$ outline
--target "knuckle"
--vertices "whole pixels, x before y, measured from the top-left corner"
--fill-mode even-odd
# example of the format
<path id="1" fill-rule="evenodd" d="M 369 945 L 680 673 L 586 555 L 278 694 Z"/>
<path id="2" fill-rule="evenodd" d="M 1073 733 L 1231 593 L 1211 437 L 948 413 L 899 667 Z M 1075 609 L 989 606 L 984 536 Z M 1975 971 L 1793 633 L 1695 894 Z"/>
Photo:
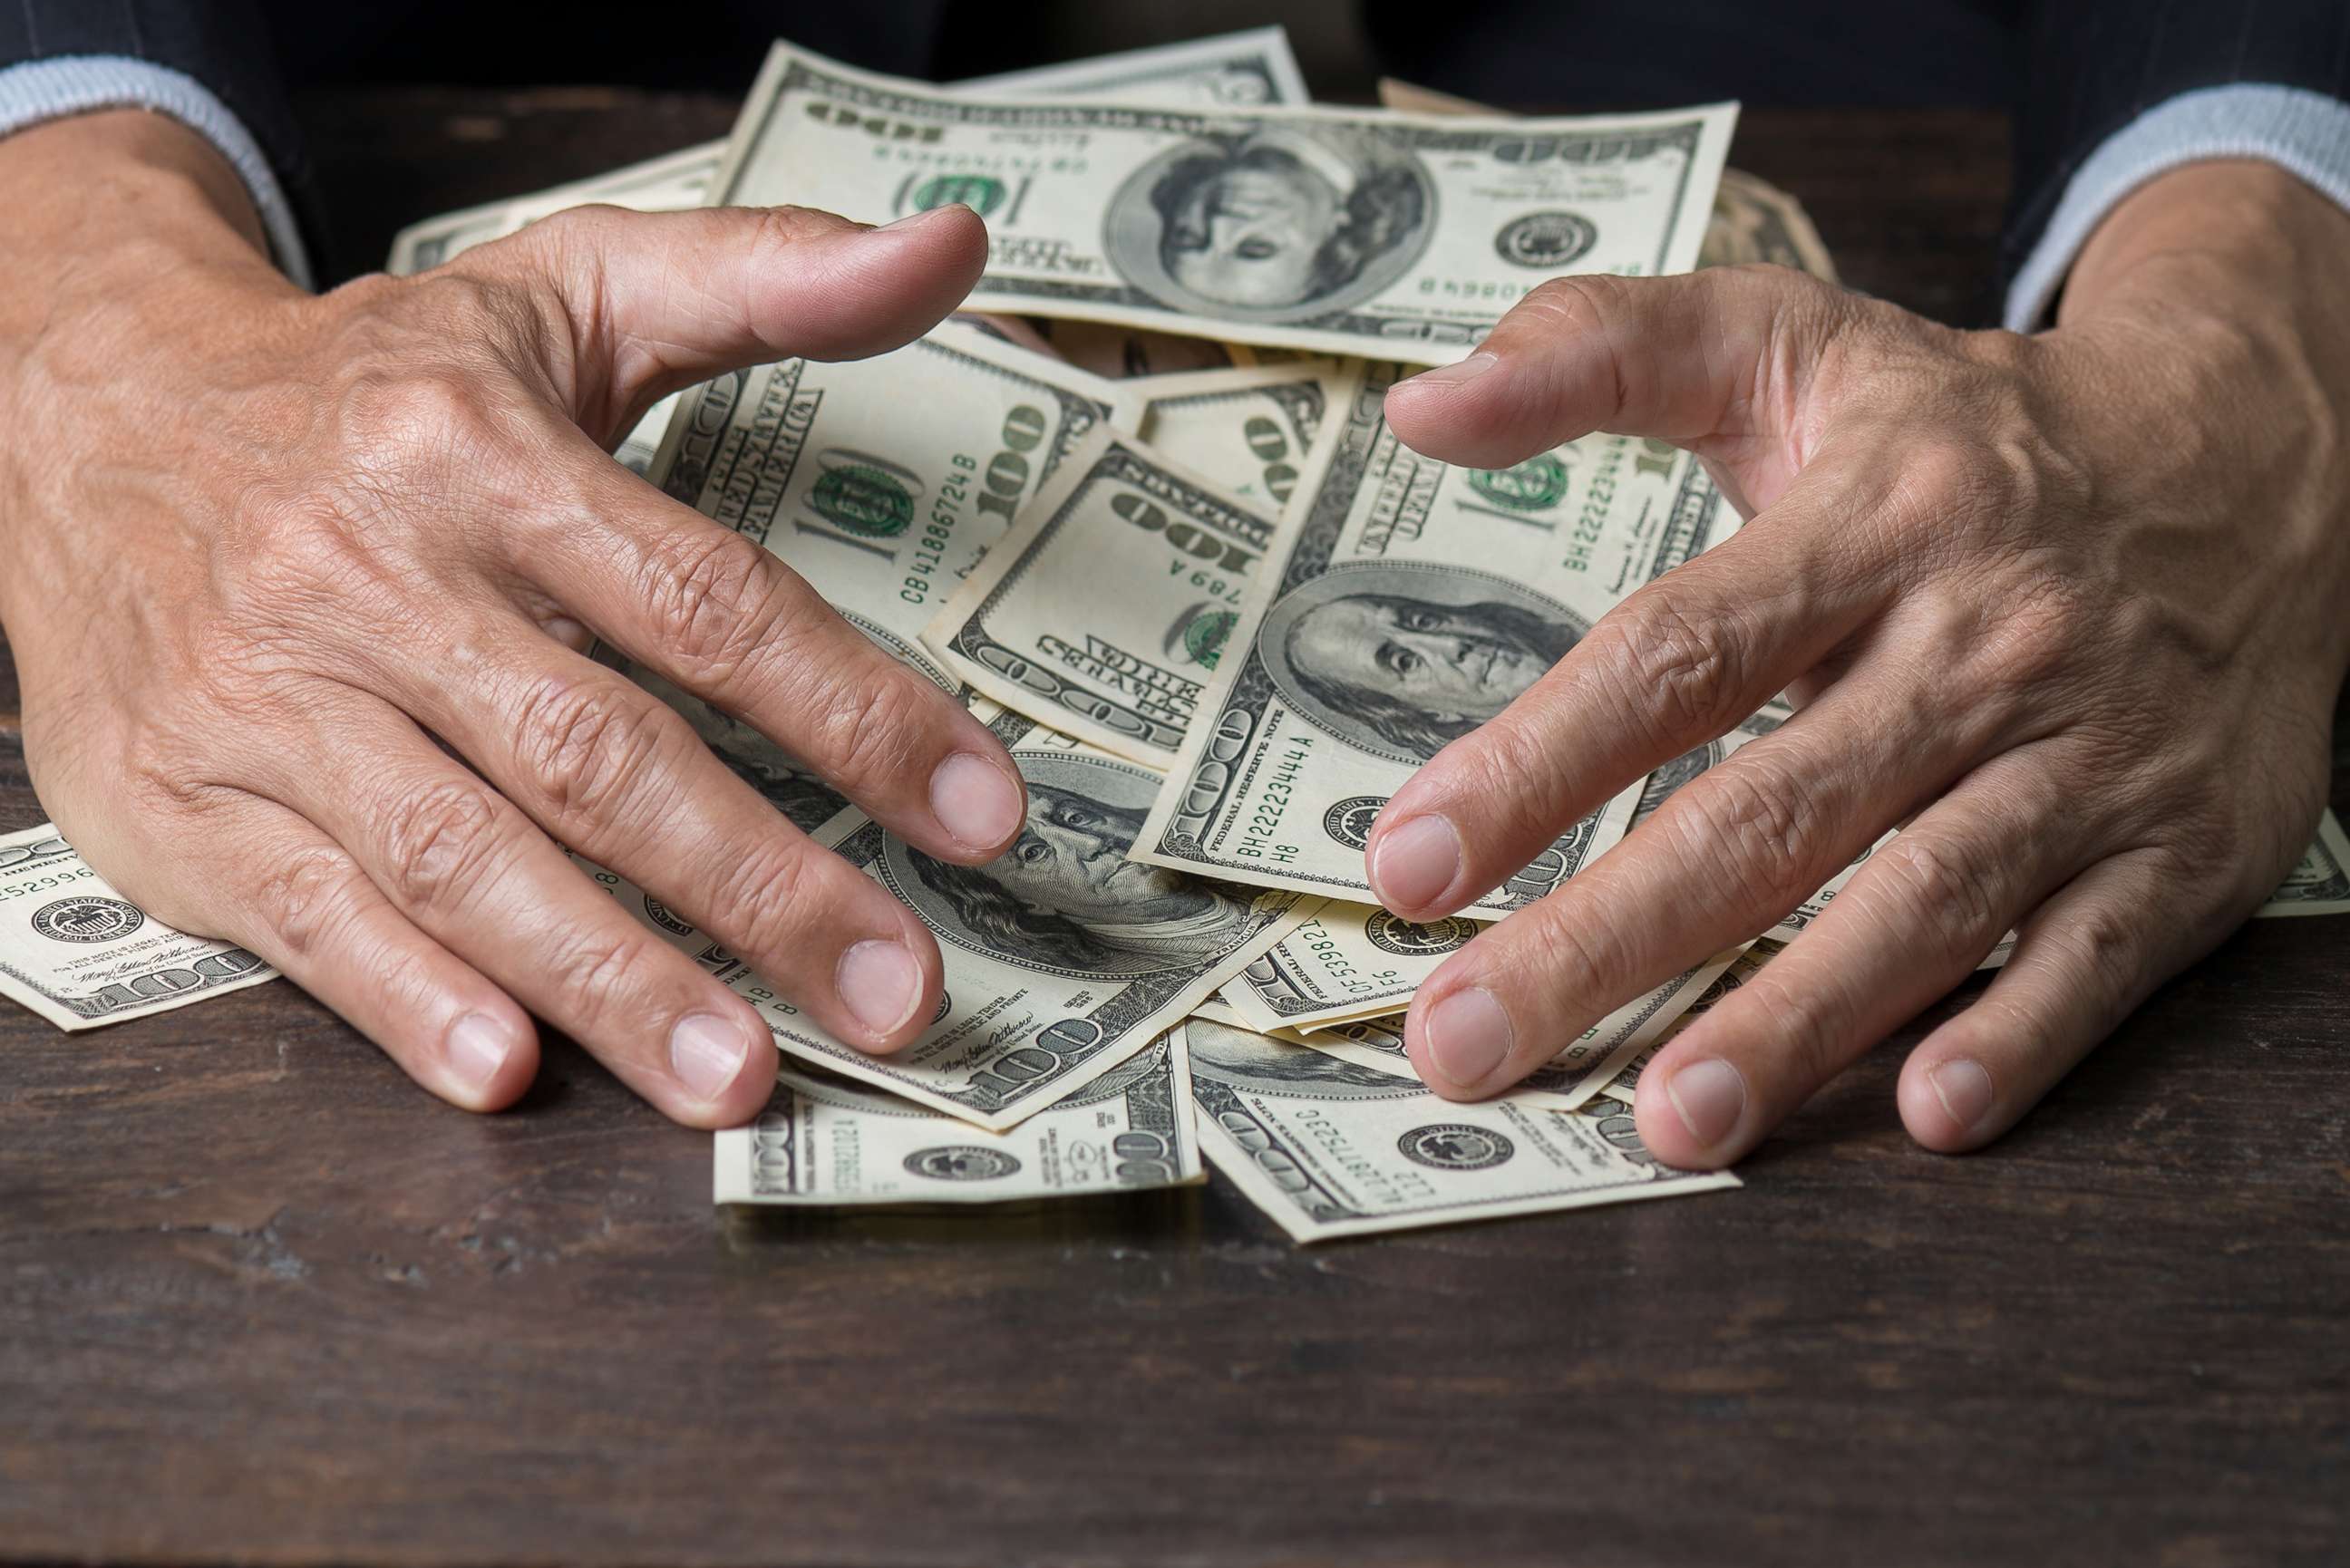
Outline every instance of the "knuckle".
<path id="1" fill-rule="evenodd" d="M 1513 1014 L 1521 1018 L 1520 1041 L 1545 1042 L 1533 1054 L 1546 1057 L 1559 1047 L 1558 1026 L 1586 1024 L 1607 1013 L 1619 999 L 1614 996 L 1627 958 L 1608 924 L 1578 912 L 1573 898 L 1558 895 L 1514 916 L 1478 940 L 1470 950 L 1481 956 L 1467 979 L 1509 1001 Z M 1543 1026 L 1528 1030 L 1527 1020 L 1543 1020 Z"/>
<path id="2" fill-rule="evenodd" d="M 646 976 L 658 972 L 670 957 L 669 950 L 651 936 L 631 926 L 585 937 L 566 944 L 553 978 L 567 1007 L 567 1026 L 591 1035 L 609 1033 L 638 1007 Z"/>
<path id="3" fill-rule="evenodd" d="M 1608 323 L 1620 313 L 1624 286 L 1620 281 L 1605 274 L 1552 277 L 1534 288 L 1513 309 L 1532 325 L 1547 332 L 1605 330 Z"/>
<path id="4" fill-rule="evenodd" d="M 321 845 L 298 850 L 264 876 L 249 895 L 253 909 L 264 929 L 274 934 L 288 954 L 298 960 L 317 953 L 355 910 L 359 872 L 346 856 Z"/>
<path id="5" fill-rule="evenodd" d="M 1652 590 L 1630 613 L 1602 620 L 1593 632 L 1597 666 L 1617 685 L 1622 709 L 1642 723 L 1649 748 L 1661 754 L 1676 753 L 1694 740 L 1713 738 L 1745 716 L 1740 698 L 1752 663 L 1747 634 L 1731 613 L 1689 604 L 1675 592 Z"/>
<path id="6" fill-rule="evenodd" d="M 533 683 L 516 707 L 513 742 L 523 775 L 531 781 L 551 815 L 586 829 L 610 822 L 630 789 L 674 747 L 663 722 L 669 711 L 636 691 L 617 682 L 550 674 Z M 600 851 L 588 835 L 574 846 L 593 857 Z"/>
<path id="7" fill-rule="evenodd" d="M 1846 1055 L 1846 1028 L 1830 992 L 1819 986 L 1799 991 L 1764 971 L 1745 986 L 1740 1006 L 1757 1023 L 1758 1032 L 1774 1055 L 1806 1086 L 1823 1084 L 1841 1069 Z"/>
<path id="8" fill-rule="evenodd" d="M 597 252 L 608 243 L 621 239 L 632 216 L 628 211 L 608 202 L 590 202 L 569 207 L 531 223 L 525 231 L 536 247 L 560 256 L 579 251 Z"/>
<path id="9" fill-rule="evenodd" d="M 1554 837 L 1568 825 L 1558 818 L 1570 805 L 1566 759 L 1545 733 L 1541 721 L 1521 722 L 1506 716 L 1482 726 L 1473 738 L 1461 744 L 1451 764 L 1462 770 L 1454 787 L 1459 798 L 1477 802 L 1479 810 L 1494 817 L 1503 843 L 1524 844 Z"/>
<path id="10" fill-rule="evenodd" d="M 1994 680 L 2007 686 L 2035 686 L 2073 668 L 2082 646 L 2082 617 L 2072 592 L 2053 583 L 2039 592 L 2018 595 L 2000 615 L 1982 642 Z"/>
<path id="11" fill-rule="evenodd" d="M 819 867 L 813 863 L 808 845 L 795 842 L 743 857 L 714 906 L 728 912 L 731 944 L 774 965 L 777 955 L 793 955 L 805 945 L 818 902 Z"/>
<path id="12" fill-rule="evenodd" d="M 1785 769 L 1761 760 L 1737 759 L 1710 771 L 1680 793 L 1695 808 L 1688 813 L 1662 812 L 1659 820 L 1683 824 L 1681 848 L 1690 864 L 1707 867 L 1735 896 L 1742 909 L 1776 919 L 1815 889 L 1824 877 L 1819 869 L 1824 839 L 1803 782 L 1784 776 Z"/>
<path id="13" fill-rule="evenodd" d="M 1953 524 L 1983 522 L 1996 516 L 1996 462 L 1988 445 L 1971 436 L 1939 434 L 1914 439 L 1903 452 L 1898 493 L 1904 504 L 1905 521 L 1924 531 Z"/>
<path id="14" fill-rule="evenodd" d="M 776 562 L 764 550 L 735 535 L 707 528 L 679 530 L 648 553 L 640 595 L 653 619 L 654 629 L 673 659 L 681 663 L 702 691 L 728 691 L 737 686 L 754 656 L 775 643 L 782 628 Z"/>
<path id="15" fill-rule="evenodd" d="M 1887 878 L 1913 912 L 1903 923 L 1934 942 L 1935 956 L 1950 965 L 1970 964 L 2007 927 L 1995 906 L 1994 881 L 1980 860 L 1948 840 L 1939 842 L 1916 833 L 1898 834 L 1874 857 L 1873 878 Z"/>
<path id="16" fill-rule="evenodd" d="M 406 478 L 427 467 L 460 464 L 483 458 L 494 444 L 495 420 L 484 389 L 474 378 L 437 367 L 424 369 L 372 369 L 356 376 L 344 401 L 343 417 L 348 448 L 365 472 Z"/>
<path id="17" fill-rule="evenodd" d="M 778 258 L 795 245 L 853 227 L 848 220 L 820 209 L 792 204 L 754 209 L 749 245 L 752 254 L 763 261 Z"/>
<path id="18" fill-rule="evenodd" d="M 919 763 L 932 691 L 910 672 L 889 668 L 868 680 L 834 680 L 819 699 L 820 707 L 812 728 L 814 760 L 850 794 L 859 794 L 903 774 Z"/>
<path id="19" fill-rule="evenodd" d="M 389 890 L 404 908 L 449 911 L 469 900 L 494 872 L 503 836 L 503 815 L 485 785 L 452 778 L 428 785 L 395 799 L 384 814 L 379 830 Z"/>
<path id="20" fill-rule="evenodd" d="M 2136 923 L 2121 906 L 2098 903 L 2074 909 L 2053 933 L 2095 989 L 2093 994 L 2115 1002 L 2131 993 L 2139 976 L 2141 942 Z"/>

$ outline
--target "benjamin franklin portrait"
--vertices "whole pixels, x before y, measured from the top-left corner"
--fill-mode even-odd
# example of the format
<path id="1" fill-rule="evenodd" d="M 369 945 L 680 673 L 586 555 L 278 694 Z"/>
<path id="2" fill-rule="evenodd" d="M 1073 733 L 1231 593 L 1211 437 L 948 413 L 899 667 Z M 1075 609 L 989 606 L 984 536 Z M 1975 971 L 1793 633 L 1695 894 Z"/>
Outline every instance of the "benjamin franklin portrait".
<path id="1" fill-rule="evenodd" d="M 1364 751 L 1406 763 L 1419 763 L 1497 714 L 1570 650 L 1586 628 L 1578 617 L 1523 586 L 1461 568 L 1427 564 L 1371 563 L 1338 568 L 1307 582 L 1270 608 L 1257 648 L 1276 687 L 1307 718 Z"/>
<path id="2" fill-rule="evenodd" d="M 1360 128 L 1294 124 L 1249 128 L 1201 136 L 1161 153 L 1138 171 L 1115 195 L 1106 218 L 1106 249 L 1124 277 L 1172 308 L 1267 322 L 1301 319 L 1359 303 L 1399 280 L 1419 257 L 1432 234 L 1433 185 L 1415 154 Z"/>
<path id="3" fill-rule="evenodd" d="M 1020 757 L 1028 794 L 1026 826 L 1010 851 L 983 867 L 955 867 L 891 839 L 885 861 L 896 889 L 943 940 L 1028 967 L 1088 978 L 1118 979 L 1205 966 L 1248 933 L 1250 904 L 1210 884 L 1127 858 L 1158 784 L 1155 776 L 1123 763 L 1079 755 L 1028 753 Z"/>

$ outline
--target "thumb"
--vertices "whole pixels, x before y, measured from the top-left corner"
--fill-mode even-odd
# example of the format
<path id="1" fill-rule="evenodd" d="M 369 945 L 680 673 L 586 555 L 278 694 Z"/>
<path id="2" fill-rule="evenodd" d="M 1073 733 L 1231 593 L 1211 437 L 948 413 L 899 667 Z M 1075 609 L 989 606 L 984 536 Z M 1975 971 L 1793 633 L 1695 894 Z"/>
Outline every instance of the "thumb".
<path id="1" fill-rule="evenodd" d="M 1596 275 L 1553 279 L 1536 288 L 1510 310 L 1477 350 L 1461 362 L 1399 381 L 1386 397 L 1387 421 L 1403 443 L 1439 461 L 1482 468 L 1502 468 L 1597 430 L 1697 445 L 1710 437 L 1776 434 L 1794 418 L 1790 400 L 1810 384 L 1810 366 L 1849 306 L 1842 293 L 1785 268 L 1721 268 L 1650 280 Z"/>
<path id="2" fill-rule="evenodd" d="M 589 206 L 555 215 L 499 244 L 473 252 L 485 266 L 525 269 L 555 288 L 576 353 L 570 411 L 588 425 L 639 411 L 661 396 L 725 371 L 788 358 L 853 359 L 894 349 L 931 328 L 965 298 L 983 269 L 987 251 L 985 224 L 969 207 L 951 206 L 920 213 L 878 230 L 823 212 L 792 207 L 704 209 L 659 214 Z"/>

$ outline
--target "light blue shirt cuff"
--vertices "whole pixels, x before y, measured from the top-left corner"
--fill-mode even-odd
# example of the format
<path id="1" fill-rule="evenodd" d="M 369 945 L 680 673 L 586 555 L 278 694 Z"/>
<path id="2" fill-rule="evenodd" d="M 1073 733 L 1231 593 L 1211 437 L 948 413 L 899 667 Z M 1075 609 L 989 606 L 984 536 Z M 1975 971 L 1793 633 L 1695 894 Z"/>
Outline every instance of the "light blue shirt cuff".
<path id="1" fill-rule="evenodd" d="M 2239 84 L 2198 89 L 2171 98 L 2143 114 L 2103 142 L 2072 177 L 2044 232 L 2017 275 L 2005 299 L 2004 325 L 2016 331 L 2033 331 L 2043 326 L 2066 275 L 2089 237 L 2109 212 L 2146 182 L 2183 164 L 2210 159 L 2261 159 L 2277 165 L 2350 210 L 2350 105 L 2314 91 L 2271 85 Z"/>
<path id="2" fill-rule="evenodd" d="M 66 116 L 110 109 L 139 108 L 167 115 L 207 139 L 237 172 L 255 205 L 278 265 L 300 286 L 313 287 L 308 258 L 284 190 L 249 130 L 213 94 L 186 74 L 135 58 L 112 56 L 69 56 L 24 63 L 0 70 L 0 136 Z"/>

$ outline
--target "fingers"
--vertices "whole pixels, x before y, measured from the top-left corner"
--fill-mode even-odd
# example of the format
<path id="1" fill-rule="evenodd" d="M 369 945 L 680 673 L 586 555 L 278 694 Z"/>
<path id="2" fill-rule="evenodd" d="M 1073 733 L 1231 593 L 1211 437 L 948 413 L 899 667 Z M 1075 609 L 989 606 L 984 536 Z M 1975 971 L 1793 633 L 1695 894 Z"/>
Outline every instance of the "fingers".
<path id="1" fill-rule="evenodd" d="M 1905 1127 L 1920 1144 L 1941 1153 L 1959 1153 L 1981 1147 L 2009 1129 L 2159 983 L 2191 957 L 2194 947 L 2155 852 L 2140 851 L 2097 864 L 2052 898 L 2022 925 L 2014 954 L 1976 1003 L 1930 1033 L 1910 1054 L 1900 1076 L 1897 1099 Z"/>
<path id="2" fill-rule="evenodd" d="M 1386 397 L 1389 426 L 1405 444 L 1440 461 L 1482 468 L 1503 467 L 1596 430 L 1682 441 L 1751 431 L 1750 412 L 1807 379 L 1819 348 L 1859 306 L 1835 288 L 1781 268 L 1721 268 L 1652 280 L 1589 276 L 1555 279 L 1534 290 L 1507 314 L 1477 351 L 1457 365 L 1429 371 L 1397 384 Z"/>
<path id="3" fill-rule="evenodd" d="M 1623 1002 L 1771 925 L 1957 771 L 1970 738 L 1954 726 L 1926 725 L 1899 701 L 1898 693 L 1846 682 L 1774 732 L 1752 742 L 1681 788 L 1643 826 L 1548 898 L 1497 924 L 1440 968 L 1419 990 L 1406 1025 L 1407 1047 L 1424 1081 L 1450 1098 L 1481 1098 L 1516 1082 Z"/>
<path id="4" fill-rule="evenodd" d="M 1729 731 L 1866 623 L 1885 604 L 1893 586 L 1869 580 L 1831 547 L 1824 520 L 1871 504 L 1824 466 L 1748 528 L 1629 597 L 1504 711 L 1444 748 L 1381 809 L 1366 850 L 1367 875 L 1382 906 L 1415 920 L 1434 919 L 1470 904 L 1518 871 L 1568 827 L 1642 774 Z"/>
<path id="5" fill-rule="evenodd" d="M 256 786 L 307 818 L 344 848 L 394 909 L 429 937 L 473 965 L 508 994 L 581 1043 L 630 1087 L 676 1120 L 699 1127 L 735 1126 L 755 1113 L 771 1091 L 775 1057 L 770 1033 L 753 1008 L 604 897 L 514 805 L 432 746 L 410 722 L 370 699 L 354 697 L 302 703 L 311 730 L 281 755 L 253 759 Z"/>
<path id="6" fill-rule="evenodd" d="M 1866 1050 L 1965 979 L 2016 921 L 2095 857 L 2077 798 L 2058 787 L 2045 751 L 2027 747 L 1972 774 L 1955 790 L 1878 849 L 1810 927 L 1761 972 L 1666 1045 L 1642 1076 L 1666 1092 L 1641 1099 L 1641 1131 L 1661 1160 L 1688 1168 L 1716 1168 L 1738 1159 Z"/>
<path id="7" fill-rule="evenodd" d="M 519 1097 L 534 1079 L 539 1057 L 535 1030 L 527 1013 L 491 981 L 394 909 L 348 854 L 308 822 L 274 802 L 241 794 L 217 806 L 207 826 L 214 838 L 237 849 L 198 881 L 196 929 L 218 931 L 265 959 L 380 1045 L 419 1085 L 452 1104 L 475 1111 L 500 1110 Z"/>
<path id="8" fill-rule="evenodd" d="M 602 438 L 663 395 L 728 369 L 796 356 L 823 359 L 855 358 L 893 349 L 936 325 L 966 296 L 985 265 L 986 227 L 971 209 L 953 205 L 917 214 L 881 229 L 869 229 L 832 214 L 798 208 L 726 208 L 648 215 L 604 206 L 575 209 L 462 257 L 457 265 L 551 278 L 573 334 L 582 369 L 574 413 Z"/>
<path id="9" fill-rule="evenodd" d="M 562 844 L 633 880 L 729 948 L 836 1037 L 869 1050 L 891 1050 L 910 1041 L 934 1003 L 941 966 L 934 941 L 921 924 L 879 886 L 810 840 L 716 757 L 687 721 L 639 686 L 570 651 L 520 633 L 492 639 L 484 682 L 457 682 L 444 693 L 404 692 L 421 720 L 474 763 L 501 793 Z M 346 787 L 370 793 L 369 781 L 353 777 Z"/>
<path id="10" fill-rule="evenodd" d="M 660 495 L 581 442 L 572 501 L 550 504 L 543 526 L 516 531 L 507 569 L 528 579 L 643 666 L 765 735 L 903 839 L 942 859 L 981 865 L 1008 848 L 1024 823 L 1025 789 L 1004 747 L 962 705 L 877 646 L 837 614 L 806 580 L 767 550 Z M 420 682 L 416 701 L 451 703 L 439 682 Z M 440 718 L 402 701 L 437 731 Z M 504 680 L 504 669 L 485 666 L 482 680 Z M 500 701 L 500 711 L 512 722 L 512 702 Z"/>

